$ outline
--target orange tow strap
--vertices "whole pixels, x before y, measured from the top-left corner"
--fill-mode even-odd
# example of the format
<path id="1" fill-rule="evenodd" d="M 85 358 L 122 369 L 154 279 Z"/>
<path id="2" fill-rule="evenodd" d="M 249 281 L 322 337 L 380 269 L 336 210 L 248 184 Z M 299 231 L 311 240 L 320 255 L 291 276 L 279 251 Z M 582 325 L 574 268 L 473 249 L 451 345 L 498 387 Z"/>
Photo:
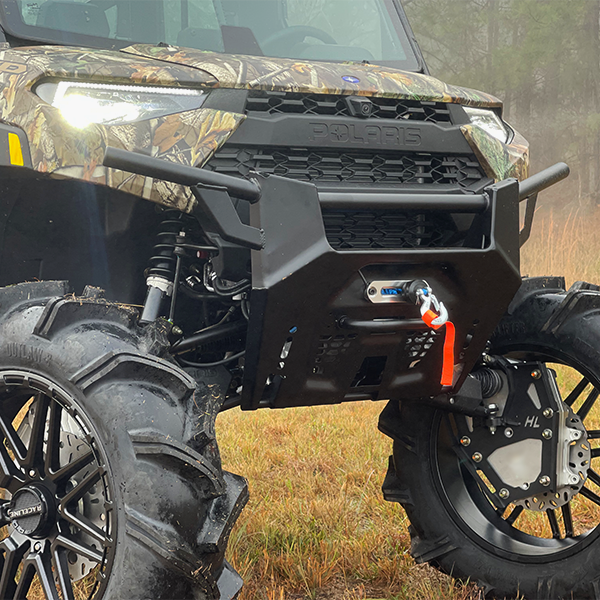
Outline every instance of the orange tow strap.
<path id="1" fill-rule="evenodd" d="M 443 325 L 435 325 L 431 322 L 439 316 L 433 310 L 427 310 L 421 319 L 431 328 L 435 330 L 445 326 L 445 335 L 443 351 L 443 359 L 441 381 L 441 385 L 446 386 L 451 386 L 453 382 L 454 368 L 455 327 L 453 323 L 448 321 Z"/>

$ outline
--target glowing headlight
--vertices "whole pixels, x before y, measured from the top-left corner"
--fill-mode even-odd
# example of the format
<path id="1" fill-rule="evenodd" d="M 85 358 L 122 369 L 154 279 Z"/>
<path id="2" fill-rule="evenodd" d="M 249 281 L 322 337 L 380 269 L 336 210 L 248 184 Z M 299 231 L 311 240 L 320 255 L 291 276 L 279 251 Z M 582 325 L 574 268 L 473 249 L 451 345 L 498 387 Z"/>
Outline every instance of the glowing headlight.
<path id="1" fill-rule="evenodd" d="M 493 137 L 504 143 L 509 143 L 512 139 L 514 134 L 511 128 L 492 110 L 469 107 L 463 107 L 473 124 L 484 130 Z"/>
<path id="2" fill-rule="evenodd" d="M 126 85 L 117 85 L 67 81 L 42 83 L 34 90 L 38 96 L 61 111 L 64 118 L 73 126 L 83 128 L 92 123 L 107 125 L 116 125 L 154 118 L 200 108 L 208 95 L 200 90 L 169 87 Z"/>

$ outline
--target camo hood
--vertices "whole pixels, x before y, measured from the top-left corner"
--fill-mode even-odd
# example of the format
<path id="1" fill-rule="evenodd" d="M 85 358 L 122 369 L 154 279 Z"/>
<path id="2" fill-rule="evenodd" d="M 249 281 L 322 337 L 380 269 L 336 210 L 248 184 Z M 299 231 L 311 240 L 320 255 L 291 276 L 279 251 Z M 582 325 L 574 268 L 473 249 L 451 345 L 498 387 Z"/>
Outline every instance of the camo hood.
<path id="1" fill-rule="evenodd" d="M 166 62 L 193 67 L 202 71 L 216 79 L 220 87 L 229 88 L 290 92 L 348 95 L 378 96 L 414 100 L 450 103 L 489 108 L 502 106 L 501 101 L 489 94 L 444 83 L 434 77 L 371 64 L 308 62 L 292 59 L 223 54 L 178 47 L 138 44 L 125 48 L 122 52 Z"/>

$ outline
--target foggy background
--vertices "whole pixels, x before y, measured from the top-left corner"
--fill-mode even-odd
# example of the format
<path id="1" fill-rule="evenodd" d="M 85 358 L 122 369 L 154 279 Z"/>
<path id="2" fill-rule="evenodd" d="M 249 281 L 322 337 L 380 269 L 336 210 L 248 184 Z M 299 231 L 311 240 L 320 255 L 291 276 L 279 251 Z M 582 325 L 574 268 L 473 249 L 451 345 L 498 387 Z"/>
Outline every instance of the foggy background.
<path id="1" fill-rule="evenodd" d="M 505 119 L 531 143 L 531 174 L 559 161 L 568 162 L 572 172 L 570 178 L 557 189 L 543 193 L 538 206 L 542 212 L 550 209 L 580 216 L 594 212 L 600 203 L 600 0 L 402 0 L 404 6 L 432 74 L 445 82 L 478 89 L 497 95 L 505 104 Z"/>

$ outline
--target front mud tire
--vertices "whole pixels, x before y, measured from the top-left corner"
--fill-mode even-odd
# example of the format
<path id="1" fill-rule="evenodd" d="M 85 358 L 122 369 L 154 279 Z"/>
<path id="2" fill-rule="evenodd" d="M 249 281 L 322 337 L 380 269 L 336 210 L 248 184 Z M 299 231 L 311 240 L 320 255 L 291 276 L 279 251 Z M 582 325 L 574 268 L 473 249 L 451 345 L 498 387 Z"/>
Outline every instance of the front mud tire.
<path id="1" fill-rule="evenodd" d="M 600 529 L 597 525 L 584 536 L 565 539 L 564 549 L 552 540 L 547 541 L 549 550 L 533 546 L 530 556 L 522 552 L 522 547 L 512 552 L 492 544 L 494 519 L 483 509 L 480 516 L 484 523 L 479 532 L 470 527 L 460 515 L 461 508 L 449 499 L 460 497 L 442 483 L 438 444 L 438 432 L 443 431 L 444 412 L 416 403 L 391 401 L 380 417 L 380 430 L 394 439 L 394 451 L 383 487 L 385 499 L 402 504 L 410 521 L 411 553 L 417 562 L 426 562 L 459 580 L 475 582 L 483 588 L 486 598 L 524 598 L 532 600 L 600 599 Z M 534 278 L 525 281 L 491 340 L 491 353 L 569 365 L 582 374 L 597 390 L 600 386 L 600 294 L 596 286 L 579 282 L 566 292 L 562 278 Z M 510 529 L 501 524 L 497 531 L 511 535 Z M 482 533 L 488 527 L 488 535 Z"/>
<path id="2" fill-rule="evenodd" d="M 40 282 L 0 289 L 0 386 L 5 399 L 0 404 L 0 421 L 5 446 L 16 467 L 6 464 L 6 452 L 0 452 L 3 467 L 2 486 L 9 491 L 5 499 L 23 487 L 42 489 L 56 510 L 35 539 L 14 532 L 0 544 L 0 598 L 25 597 L 28 591 L 19 579 L 38 579 L 48 599 L 83 597 L 106 600 L 230 600 L 238 594 L 243 582 L 223 557 L 229 534 L 248 497 L 246 480 L 222 470 L 213 427 L 230 380 L 226 369 L 204 370 L 191 376 L 168 359 L 167 324 L 156 323 L 140 329 L 135 310 L 102 300 L 98 290 L 89 288 L 82 297 L 72 297 L 63 282 Z M 35 444 L 35 432 L 46 431 L 45 440 L 51 439 L 53 415 L 67 415 L 78 431 L 60 432 L 61 448 L 72 440 L 93 449 L 93 461 L 88 463 L 101 473 L 88 488 L 102 487 L 103 514 L 93 513 L 105 524 L 90 530 L 85 497 L 70 501 L 71 488 L 86 485 L 81 473 L 64 485 L 51 468 L 50 442 Z M 80 585 L 69 581 L 68 565 L 76 560 L 77 545 L 65 550 L 63 540 L 77 534 L 78 526 L 87 542 L 97 536 L 94 548 L 101 547 L 99 563 Z M 28 435 L 23 434 L 21 401 L 28 395 L 34 397 Z M 17 575 L 16 556 L 31 573 L 27 578 Z M 22 458 L 9 440 L 16 435 L 23 439 Z M 23 550 L 12 552 L 17 542 Z M 34 548 L 44 548 L 35 557 Z"/>

